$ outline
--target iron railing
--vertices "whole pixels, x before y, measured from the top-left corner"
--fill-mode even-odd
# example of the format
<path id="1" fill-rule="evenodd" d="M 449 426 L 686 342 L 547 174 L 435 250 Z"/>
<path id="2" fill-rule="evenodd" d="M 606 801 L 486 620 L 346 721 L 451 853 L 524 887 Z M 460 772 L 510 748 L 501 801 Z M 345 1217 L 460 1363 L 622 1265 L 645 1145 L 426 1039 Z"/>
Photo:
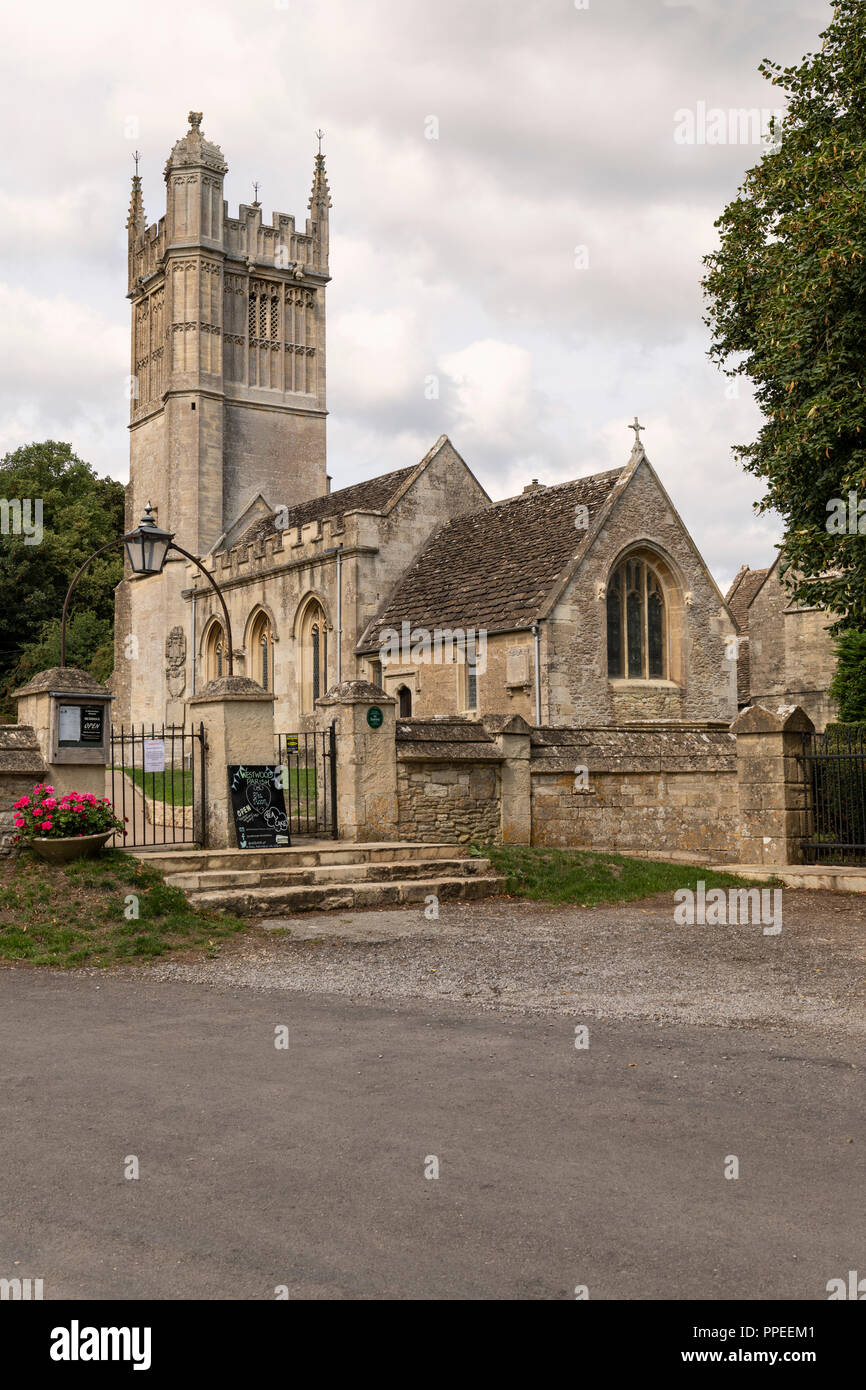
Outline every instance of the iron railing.
<path id="1" fill-rule="evenodd" d="M 824 733 L 802 734 L 802 761 L 805 791 L 805 836 L 802 843 L 805 862 L 815 864 L 866 865 L 866 729 L 858 726 L 831 725 Z"/>
<path id="2" fill-rule="evenodd" d="M 278 733 L 276 737 L 276 761 L 287 769 L 284 779 L 285 801 L 291 834 L 338 839 L 337 795 L 336 727 L 334 723 L 327 730 Z"/>
<path id="3" fill-rule="evenodd" d="M 138 847 L 174 844 L 206 844 L 206 819 L 203 812 L 205 800 L 205 736 L 203 723 L 196 726 L 112 725 L 110 740 L 111 799 L 117 813 L 126 823 L 126 836 L 116 836 L 117 846 Z M 164 771 L 146 770 L 146 744 L 151 745 L 149 762 L 164 761 Z M 162 758 L 158 753 L 162 743 Z"/>

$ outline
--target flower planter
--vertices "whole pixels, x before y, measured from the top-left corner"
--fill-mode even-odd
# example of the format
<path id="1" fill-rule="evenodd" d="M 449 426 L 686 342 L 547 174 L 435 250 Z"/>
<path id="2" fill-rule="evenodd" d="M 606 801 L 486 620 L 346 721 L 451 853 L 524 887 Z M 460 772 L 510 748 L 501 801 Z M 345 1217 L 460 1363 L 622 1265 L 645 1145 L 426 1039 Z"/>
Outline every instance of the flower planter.
<path id="1" fill-rule="evenodd" d="M 32 837 L 28 841 L 34 852 L 45 861 L 56 864 L 69 862 L 75 859 L 96 854 L 103 848 L 107 840 L 115 834 L 114 829 L 93 834 L 67 837 Z"/>

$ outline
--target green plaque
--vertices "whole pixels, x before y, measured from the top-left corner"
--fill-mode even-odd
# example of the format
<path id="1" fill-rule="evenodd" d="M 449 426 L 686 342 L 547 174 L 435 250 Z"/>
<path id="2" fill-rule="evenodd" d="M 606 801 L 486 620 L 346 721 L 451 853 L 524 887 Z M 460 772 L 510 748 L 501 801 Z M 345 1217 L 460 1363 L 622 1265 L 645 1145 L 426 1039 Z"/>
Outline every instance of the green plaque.
<path id="1" fill-rule="evenodd" d="M 382 709 L 377 706 L 372 706 L 368 709 L 366 717 L 368 725 L 374 729 L 381 727 L 384 717 Z"/>

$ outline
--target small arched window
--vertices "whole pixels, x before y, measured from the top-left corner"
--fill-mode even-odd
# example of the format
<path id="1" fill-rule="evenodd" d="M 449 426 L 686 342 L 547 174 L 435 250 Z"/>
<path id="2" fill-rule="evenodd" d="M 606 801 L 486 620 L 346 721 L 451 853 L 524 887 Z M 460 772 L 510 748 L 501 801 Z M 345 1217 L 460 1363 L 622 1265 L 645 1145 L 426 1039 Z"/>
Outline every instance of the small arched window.
<path id="1" fill-rule="evenodd" d="M 300 633 L 300 656 L 301 708 L 304 713 L 314 713 L 315 702 L 327 692 L 328 664 L 327 621 L 321 604 L 314 600 L 309 603 L 302 619 Z"/>
<path id="2" fill-rule="evenodd" d="M 206 636 L 204 652 L 205 682 L 220 678 L 226 674 L 228 669 L 224 629 L 220 622 L 213 622 Z"/>
<path id="3" fill-rule="evenodd" d="M 264 691 L 272 692 L 274 683 L 274 638 L 273 631 L 268 615 L 261 611 L 256 616 L 250 628 L 249 645 L 249 672 L 252 678 L 259 683 Z"/>
<path id="4" fill-rule="evenodd" d="M 611 575 L 607 592 L 607 634 L 608 674 L 610 678 L 647 679 L 666 679 L 668 675 L 667 632 L 665 599 L 661 582 L 652 564 L 643 558 L 633 557 L 622 562 Z"/>
<path id="5" fill-rule="evenodd" d="M 321 696 L 321 625 L 317 622 L 312 624 L 311 633 L 312 667 L 312 693 L 314 702 Z"/>
<path id="6" fill-rule="evenodd" d="M 411 718 L 412 714 L 412 692 L 407 686 L 402 685 L 397 689 L 397 694 L 399 702 L 399 717 L 404 718 Z"/>

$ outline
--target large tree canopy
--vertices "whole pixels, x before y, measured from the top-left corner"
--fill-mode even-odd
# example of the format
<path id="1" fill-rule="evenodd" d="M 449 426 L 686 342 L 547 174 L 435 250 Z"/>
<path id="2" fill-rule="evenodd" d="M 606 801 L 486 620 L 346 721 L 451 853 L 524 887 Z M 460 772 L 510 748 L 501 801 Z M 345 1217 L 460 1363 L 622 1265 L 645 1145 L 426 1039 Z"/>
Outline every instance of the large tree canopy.
<path id="1" fill-rule="evenodd" d="M 64 443 L 49 441 L 16 449 L 0 462 L 0 499 L 4 499 L 4 534 L 0 534 L 0 691 L 7 691 L 45 665 L 55 664 L 59 657 L 59 622 L 64 596 L 74 572 L 95 549 L 123 531 L 123 484 L 110 478 L 101 478 Z M 81 578 L 72 601 L 68 660 L 105 678 L 111 671 L 110 644 L 113 619 L 113 589 L 122 576 L 122 549 L 118 546 L 97 559 Z M 25 535 L 18 521 L 18 503 L 27 504 L 22 509 L 24 519 L 29 520 L 30 535 Z M 36 501 L 41 502 L 41 538 L 36 525 Z"/>
<path id="2" fill-rule="evenodd" d="M 822 606 L 839 615 L 838 630 L 866 627 L 866 540 L 857 527 L 858 506 L 866 534 L 866 422 L 863 417 L 866 364 L 866 5 L 859 0 L 838 0 L 820 52 L 807 55 L 799 66 L 785 68 L 767 59 L 759 70 L 787 96 L 787 110 L 776 138 L 717 222 L 721 249 L 705 258 L 704 288 L 710 304 L 706 321 L 714 336 L 709 355 L 729 374 L 749 376 L 766 420 L 755 441 L 735 449 L 746 469 L 764 480 L 766 491 L 758 509 L 779 511 L 785 522 L 784 580 L 797 600 Z M 844 501 L 847 521 L 843 530 L 839 519 Z"/>

